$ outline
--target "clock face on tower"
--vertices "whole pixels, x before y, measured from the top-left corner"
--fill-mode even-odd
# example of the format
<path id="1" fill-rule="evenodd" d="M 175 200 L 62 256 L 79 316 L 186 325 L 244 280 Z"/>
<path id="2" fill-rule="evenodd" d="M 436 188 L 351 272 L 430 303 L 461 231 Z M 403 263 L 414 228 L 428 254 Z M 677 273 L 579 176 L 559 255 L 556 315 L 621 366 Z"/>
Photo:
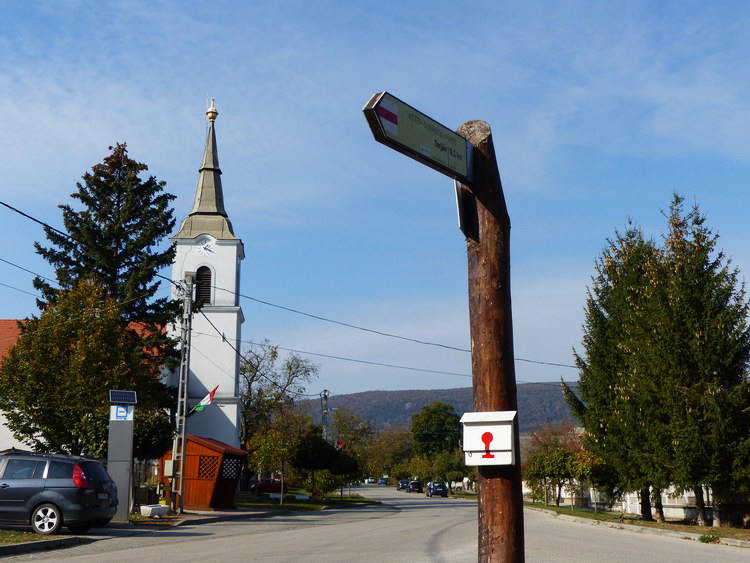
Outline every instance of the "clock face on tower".
<path id="1" fill-rule="evenodd" d="M 200 238 L 196 243 L 198 253 L 202 256 L 207 256 L 211 255 L 214 251 L 214 244 L 210 239 L 206 238 Z"/>

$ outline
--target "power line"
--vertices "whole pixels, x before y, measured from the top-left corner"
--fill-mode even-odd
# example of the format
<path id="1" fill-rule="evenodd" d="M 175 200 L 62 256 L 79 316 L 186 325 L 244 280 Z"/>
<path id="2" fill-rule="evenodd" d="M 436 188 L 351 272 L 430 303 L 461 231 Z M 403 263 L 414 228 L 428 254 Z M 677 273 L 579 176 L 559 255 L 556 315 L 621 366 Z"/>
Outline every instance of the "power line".
<path id="1" fill-rule="evenodd" d="M 379 335 L 420 344 L 448 349 L 457 351 L 471 353 L 470 349 L 462 348 L 418 339 L 394 334 L 359 326 L 331 319 L 273 303 L 240 293 L 216 286 L 212 286 L 214 289 L 222 291 L 262 304 L 311 318 Z M 577 369 L 577 366 L 559 363 L 534 360 L 516 357 L 515 360 L 523 362 L 544 365 Z"/>
<path id="2" fill-rule="evenodd" d="M 472 377 L 468 374 L 411 367 L 352 358 L 320 353 L 305 351 L 291 348 L 287 348 L 275 345 L 256 342 L 251 340 L 242 340 L 241 343 L 265 347 L 272 347 L 280 350 L 307 355 L 357 363 L 405 370 L 456 376 L 465 377 Z M 193 331 L 195 334 L 218 338 L 222 337 Z"/>
<path id="3" fill-rule="evenodd" d="M 55 284 L 59 285 L 57 281 L 38 274 L 19 265 L 4 259 L 0 258 L 0 262 L 2 262 L 12 266 L 40 278 Z M 22 289 L 18 291 L 23 291 Z M 16 289 L 18 288 L 13 288 Z"/>
<path id="4" fill-rule="evenodd" d="M 224 288 L 213 286 L 214 289 L 222 291 L 262 304 L 318 320 L 361 331 L 419 344 L 457 351 L 471 353 L 470 349 L 422 340 L 368 328 L 301 311 L 297 309 L 276 304 Z M 66 233 L 57 229 L 42 221 L 31 216 L 0 200 L 0 204 L 17 213 L 73 241 L 89 246 Z M 577 369 L 577 366 L 559 363 L 548 362 L 521 358 L 514 358 L 518 361 L 550 366 Z M 177 283 L 172 279 L 155 272 L 155 277 L 162 279 L 174 286 L 178 287 Z M 2 261 L 38 276 L 47 279 L 8 261 Z M 451 374 L 455 375 L 466 376 L 465 374 Z M 323 357 L 326 355 L 318 354 Z"/>
<path id="5" fill-rule="evenodd" d="M 324 317 L 266 301 L 219 287 L 213 286 L 215 289 L 227 292 L 252 301 L 307 317 L 357 330 L 376 334 L 381 336 L 432 346 L 464 352 L 470 352 L 471 350 L 444 344 L 431 342 L 409 337 L 398 335 L 364 327 Z"/>
<path id="6" fill-rule="evenodd" d="M 19 288 L 0 282 L 0 285 L 9 288 L 38 298 L 39 296 L 38 295 Z"/>
<path id="7" fill-rule="evenodd" d="M 336 355 L 326 354 L 276 346 L 277 349 L 312 356 L 333 359 L 355 363 L 413 371 L 443 375 L 451 375 L 461 377 L 473 377 L 469 374 L 460 373 L 398 365 L 346 357 Z M 209 320 L 209 322 L 218 335 L 212 335 L 193 331 L 195 334 L 202 334 L 206 336 L 225 339 L 216 326 Z M 39 274 L 27 269 L 7 260 L 0 258 L 1 261 L 36 276 Z M 539 362 L 531 360 L 525 360 L 521 358 L 516 358 L 516 360 L 555 366 L 568 367 L 561 364 L 555 364 L 547 362 Z M 0 282 L 1 285 L 38 297 L 37 295 L 25 291 Z M 244 340 L 243 343 L 252 345 L 265 346 L 265 344 L 256 342 L 249 340 Z M 233 348 L 233 350 L 242 357 L 242 353 Z M 200 354 L 206 357 L 200 350 L 195 350 Z"/>
<path id="8" fill-rule="evenodd" d="M 235 353 L 242 361 L 244 357 L 241 353 L 224 335 L 207 316 L 203 311 L 200 311 L 201 314 L 211 327 L 215 330 L 217 334 Z M 302 393 L 293 391 L 286 389 L 270 378 L 262 373 L 257 373 L 270 384 L 276 387 L 283 392 L 300 396 L 318 396 L 316 395 L 306 395 Z"/>

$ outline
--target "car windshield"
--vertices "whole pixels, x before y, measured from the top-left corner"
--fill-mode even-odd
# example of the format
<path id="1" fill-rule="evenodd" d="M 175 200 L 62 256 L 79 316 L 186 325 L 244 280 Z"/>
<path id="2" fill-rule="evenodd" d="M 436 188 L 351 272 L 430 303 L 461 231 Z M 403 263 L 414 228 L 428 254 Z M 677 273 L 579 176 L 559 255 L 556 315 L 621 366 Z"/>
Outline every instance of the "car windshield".
<path id="1" fill-rule="evenodd" d="M 443 487 L 446 485 L 442 482 L 434 482 L 433 485 L 433 487 Z"/>

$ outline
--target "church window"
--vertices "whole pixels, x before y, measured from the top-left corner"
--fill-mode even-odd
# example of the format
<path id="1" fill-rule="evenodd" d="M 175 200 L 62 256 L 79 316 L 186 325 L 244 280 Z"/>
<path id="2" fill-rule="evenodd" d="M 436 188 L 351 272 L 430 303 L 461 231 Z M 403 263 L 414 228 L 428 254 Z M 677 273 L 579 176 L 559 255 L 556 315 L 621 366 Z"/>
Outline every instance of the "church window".
<path id="1" fill-rule="evenodd" d="M 196 275 L 196 301 L 205 304 L 211 304 L 212 276 L 210 268 L 205 266 L 198 268 Z"/>

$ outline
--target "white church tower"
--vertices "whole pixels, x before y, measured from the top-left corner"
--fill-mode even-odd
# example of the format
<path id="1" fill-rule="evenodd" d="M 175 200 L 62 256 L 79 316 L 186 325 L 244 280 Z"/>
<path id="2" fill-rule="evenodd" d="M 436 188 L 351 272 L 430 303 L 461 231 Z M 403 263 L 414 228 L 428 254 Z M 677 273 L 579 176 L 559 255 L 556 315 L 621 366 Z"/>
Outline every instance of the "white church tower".
<path id="1" fill-rule="evenodd" d="M 213 404 L 201 412 L 194 413 L 187 420 L 187 433 L 220 441 L 235 447 L 240 446 L 240 420 L 242 409 L 239 397 L 239 377 L 241 329 L 244 318 L 239 302 L 240 265 L 244 257 L 243 243 L 235 235 L 224 204 L 214 124 L 217 114 L 213 100 L 206 114 L 210 123 L 192 211 L 181 223 L 178 233 L 170 239 L 177 246 L 171 279 L 178 284 L 185 280 L 186 273 L 195 273 L 195 303 L 203 303 L 193 316 L 191 333 L 190 370 L 188 385 L 188 411 L 218 385 Z M 177 385 L 178 375 L 174 374 L 169 384 Z"/>

